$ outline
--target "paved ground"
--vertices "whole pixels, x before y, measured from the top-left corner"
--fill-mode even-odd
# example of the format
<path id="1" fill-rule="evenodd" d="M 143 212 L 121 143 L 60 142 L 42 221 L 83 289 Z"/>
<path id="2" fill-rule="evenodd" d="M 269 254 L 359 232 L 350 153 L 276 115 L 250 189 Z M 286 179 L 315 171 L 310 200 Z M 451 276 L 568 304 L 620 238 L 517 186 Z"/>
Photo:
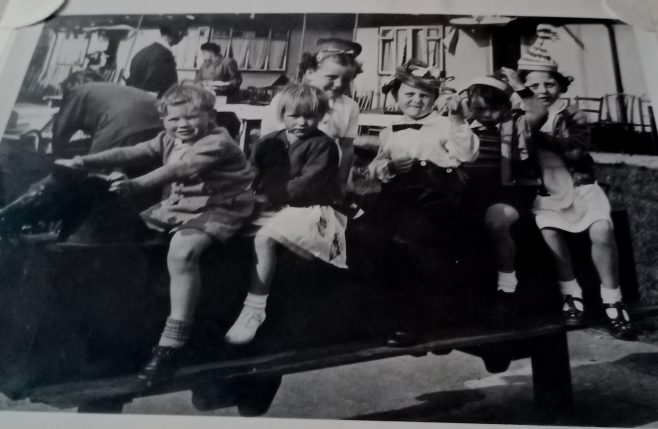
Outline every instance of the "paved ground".
<path id="1" fill-rule="evenodd" d="M 531 424 L 556 424 L 586 426 L 658 427 L 658 346 L 641 342 L 630 343 L 613 340 L 601 332 L 590 330 L 570 333 L 569 338 L 576 409 L 573 415 L 556 422 L 548 419 L 534 409 L 532 399 L 532 383 L 529 360 L 515 361 L 507 372 L 495 376 L 487 373 L 480 359 L 456 352 L 444 356 L 402 357 L 286 376 L 267 417 L 311 418 L 436 422 Z M 124 413 L 226 416 L 237 416 L 237 409 L 233 407 L 205 413 L 198 412 L 191 405 L 189 391 L 137 400 L 126 406 Z M 0 397 L 0 409 L 19 411 L 55 411 L 49 407 L 24 401 L 12 402 Z"/>

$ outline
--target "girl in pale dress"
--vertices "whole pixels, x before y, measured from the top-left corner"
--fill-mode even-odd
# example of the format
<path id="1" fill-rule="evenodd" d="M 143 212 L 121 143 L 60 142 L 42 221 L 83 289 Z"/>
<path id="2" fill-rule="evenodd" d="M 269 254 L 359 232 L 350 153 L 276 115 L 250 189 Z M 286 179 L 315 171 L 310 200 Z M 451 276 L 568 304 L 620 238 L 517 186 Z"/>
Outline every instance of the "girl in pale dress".
<path id="1" fill-rule="evenodd" d="M 594 179 L 593 160 L 586 151 L 590 143 L 590 130 L 584 113 L 559 98 L 565 92 L 573 79 L 558 72 L 558 65 L 547 53 L 542 42 L 553 37 L 549 27 L 540 27 L 538 29 L 539 39 L 519 61 L 519 75 L 525 80 L 525 84 L 548 109 L 548 119 L 541 129 L 542 133 L 536 144 L 536 152 L 541 170 L 545 192 L 536 198 L 533 208 L 536 222 L 555 260 L 559 282 L 563 296 L 563 318 L 566 325 L 580 326 L 585 322 L 581 288 L 575 276 L 566 238 L 567 234 L 587 232 L 591 241 L 591 256 L 601 281 L 601 296 L 610 333 L 616 338 L 629 340 L 636 336 L 627 311 L 623 303 L 618 280 L 618 254 L 610 212 L 610 204 L 604 192 Z"/>

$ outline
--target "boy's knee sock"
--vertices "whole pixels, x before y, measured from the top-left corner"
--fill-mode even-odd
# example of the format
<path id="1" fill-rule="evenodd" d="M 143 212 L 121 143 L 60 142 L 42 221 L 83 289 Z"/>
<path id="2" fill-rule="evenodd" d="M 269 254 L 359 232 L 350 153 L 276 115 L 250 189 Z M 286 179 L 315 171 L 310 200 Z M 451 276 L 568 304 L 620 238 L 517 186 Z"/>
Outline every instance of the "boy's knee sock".
<path id="1" fill-rule="evenodd" d="M 185 345 L 190 336 L 192 322 L 177 320 L 168 317 L 158 345 L 161 346 L 179 348 Z"/>
<path id="2" fill-rule="evenodd" d="M 560 291 L 564 296 L 569 295 L 576 298 L 582 299 L 582 290 L 577 280 L 573 279 L 568 281 L 559 281 Z M 583 307 L 582 302 L 574 301 L 574 305 L 578 310 L 583 311 Z"/>
<path id="3" fill-rule="evenodd" d="M 518 282 L 515 271 L 508 273 L 498 271 L 498 290 L 507 293 L 514 293 L 518 284 Z"/>

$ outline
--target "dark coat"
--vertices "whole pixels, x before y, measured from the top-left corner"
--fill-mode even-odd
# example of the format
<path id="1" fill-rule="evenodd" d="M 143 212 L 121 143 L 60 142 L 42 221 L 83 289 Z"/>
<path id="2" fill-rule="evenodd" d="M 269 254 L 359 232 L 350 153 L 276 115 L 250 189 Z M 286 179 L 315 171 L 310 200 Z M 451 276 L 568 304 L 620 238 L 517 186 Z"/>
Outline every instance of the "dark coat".
<path id="1" fill-rule="evenodd" d="M 92 137 L 90 153 L 94 153 L 121 146 L 128 137 L 140 135 L 152 130 L 154 134 L 162 128 L 162 122 L 156 107 L 156 98 L 146 92 L 133 88 L 111 83 L 95 82 L 85 84 L 75 89 L 68 94 L 54 120 L 53 139 L 53 149 L 55 153 L 60 153 L 74 133 L 80 130 Z"/>

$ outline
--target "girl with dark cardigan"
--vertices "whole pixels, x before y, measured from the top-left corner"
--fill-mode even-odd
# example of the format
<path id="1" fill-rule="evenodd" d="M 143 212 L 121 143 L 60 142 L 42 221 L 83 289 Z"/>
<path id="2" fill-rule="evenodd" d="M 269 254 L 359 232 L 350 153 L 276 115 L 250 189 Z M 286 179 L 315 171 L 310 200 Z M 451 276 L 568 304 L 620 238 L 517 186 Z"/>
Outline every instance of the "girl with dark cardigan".
<path id="1" fill-rule="evenodd" d="M 226 341 L 233 344 L 244 344 L 250 342 L 265 319 L 265 307 L 276 267 L 278 247 L 282 246 L 302 257 L 309 259 L 316 258 L 340 268 L 346 268 L 345 230 L 347 217 L 335 210 L 329 205 L 339 197 L 339 157 L 337 144 L 331 138 L 318 129 L 319 122 L 329 108 L 327 96 L 319 88 L 306 84 L 291 84 L 283 90 L 278 99 L 279 116 L 286 128 L 266 135 L 256 143 L 252 156 L 252 162 L 257 172 L 254 184 L 257 200 L 261 209 L 260 217 L 253 222 L 259 229 L 254 238 L 255 258 L 249 291 L 241 313 L 226 335 Z"/>

